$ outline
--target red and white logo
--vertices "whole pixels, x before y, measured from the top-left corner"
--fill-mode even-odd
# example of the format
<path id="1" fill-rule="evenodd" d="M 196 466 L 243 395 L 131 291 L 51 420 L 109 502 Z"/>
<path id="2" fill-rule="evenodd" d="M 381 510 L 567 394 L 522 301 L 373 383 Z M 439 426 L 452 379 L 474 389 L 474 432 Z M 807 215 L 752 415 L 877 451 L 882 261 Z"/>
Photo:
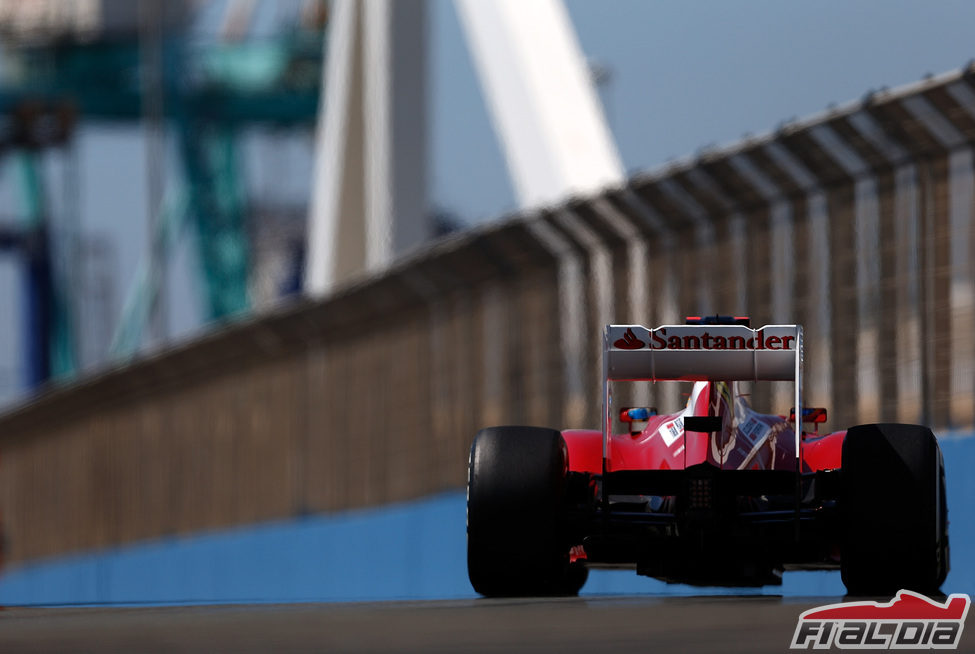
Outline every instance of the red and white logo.
<path id="1" fill-rule="evenodd" d="M 951 594 L 943 604 L 908 590 L 900 590 L 890 602 L 856 602 L 832 604 L 807 610 L 800 615 L 791 645 L 791 649 L 828 649 L 834 646 L 841 649 L 954 649 L 958 647 L 971 600 L 967 594 Z"/>

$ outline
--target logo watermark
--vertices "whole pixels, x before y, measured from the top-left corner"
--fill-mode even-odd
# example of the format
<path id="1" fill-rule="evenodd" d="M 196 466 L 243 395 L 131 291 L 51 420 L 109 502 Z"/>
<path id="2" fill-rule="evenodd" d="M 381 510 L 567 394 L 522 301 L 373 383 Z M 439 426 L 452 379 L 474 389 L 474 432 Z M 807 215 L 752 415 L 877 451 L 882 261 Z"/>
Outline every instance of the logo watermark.
<path id="1" fill-rule="evenodd" d="M 900 590 L 891 601 L 884 603 L 868 601 L 831 604 L 807 610 L 800 615 L 791 645 L 791 649 L 827 649 L 834 647 L 841 649 L 957 649 L 971 601 L 967 594 L 952 594 L 942 603 L 908 590 Z"/>

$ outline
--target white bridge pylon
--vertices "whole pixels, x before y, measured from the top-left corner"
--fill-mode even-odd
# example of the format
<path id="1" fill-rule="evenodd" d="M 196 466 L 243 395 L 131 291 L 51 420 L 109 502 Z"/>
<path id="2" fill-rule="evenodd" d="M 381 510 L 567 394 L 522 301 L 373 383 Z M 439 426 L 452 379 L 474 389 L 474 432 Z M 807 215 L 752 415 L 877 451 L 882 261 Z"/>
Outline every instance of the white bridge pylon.
<path id="1" fill-rule="evenodd" d="M 457 0 L 457 5 L 488 105 L 521 206 L 525 208 L 556 202 L 571 194 L 591 194 L 607 186 L 623 183 L 623 169 L 588 68 L 562 0 Z"/>
<path id="2" fill-rule="evenodd" d="M 397 255 L 428 240 L 432 234 L 426 199 L 425 0 L 336 0 L 329 29 L 323 94 L 316 136 L 316 158 L 309 218 L 305 288 L 310 296 L 324 296 L 339 282 L 386 267 Z M 571 195 L 591 194 L 624 181 L 624 172 L 585 61 L 562 0 L 456 0 L 456 5 L 521 209 L 555 203 Z"/>

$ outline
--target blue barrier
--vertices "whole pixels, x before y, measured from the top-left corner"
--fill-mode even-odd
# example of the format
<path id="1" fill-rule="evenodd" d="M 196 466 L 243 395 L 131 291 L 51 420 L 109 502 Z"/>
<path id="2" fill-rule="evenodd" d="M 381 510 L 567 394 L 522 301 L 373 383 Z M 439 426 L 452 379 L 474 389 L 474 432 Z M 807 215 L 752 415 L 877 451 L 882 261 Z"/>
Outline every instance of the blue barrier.
<path id="1" fill-rule="evenodd" d="M 0 574 L 0 605 L 101 604 L 343 601 L 474 598 L 466 577 L 465 500 L 463 492 L 453 492 L 409 503 L 323 516 L 317 516 L 160 540 L 13 567 Z M 943 591 L 975 593 L 975 474 L 975 437 L 941 439 L 947 471 L 953 565 Z M 657 595 L 740 594 L 740 589 L 704 589 L 680 585 L 669 585 L 625 571 L 593 571 L 582 594 L 653 594 Z M 845 593 L 837 572 L 785 573 L 782 587 L 767 587 L 754 592 L 795 596 L 837 596 Z"/>

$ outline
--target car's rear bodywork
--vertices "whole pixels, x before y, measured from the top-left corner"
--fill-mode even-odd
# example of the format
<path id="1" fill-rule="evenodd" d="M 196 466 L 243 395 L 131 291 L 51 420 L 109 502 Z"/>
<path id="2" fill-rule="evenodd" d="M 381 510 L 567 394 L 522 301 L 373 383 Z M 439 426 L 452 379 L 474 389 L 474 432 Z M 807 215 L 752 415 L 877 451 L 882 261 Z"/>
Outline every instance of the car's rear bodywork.
<path id="1" fill-rule="evenodd" d="M 789 569 L 841 569 L 850 592 L 873 592 L 902 587 L 926 590 L 939 587 L 948 571 L 947 505 L 944 496 L 943 462 L 932 431 L 916 425 L 864 425 L 824 434 L 803 427 L 825 420 L 825 409 L 802 409 L 803 331 L 800 325 L 769 325 L 752 330 L 745 319 L 717 318 L 686 325 L 666 325 L 653 329 L 637 325 L 609 325 L 604 332 L 602 430 L 553 430 L 525 427 L 496 427 L 480 431 L 473 444 L 468 491 L 468 560 L 473 586 L 484 594 L 566 593 L 579 590 L 585 578 L 573 571 L 595 567 L 626 567 L 667 581 L 704 585 L 756 586 L 781 583 L 782 572 Z M 660 415 L 652 407 L 616 408 L 612 390 L 620 383 L 694 382 L 684 409 Z M 746 383 L 791 382 L 791 409 L 784 414 L 762 413 L 751 407 Z M 475 580 L 498 578 L 505 570 L 503 559 L 520 563 L 520 574 L 499 585 Z M 532 521 L 540 510 L 555 518 L 550 529 Z M 545 546 L 524 557 L 520 547 L 545 541 Z M 886 558 L 872 558 L 870 553 L 880 548 Z M 529 571 L 546 568 L 546 577 Z"/>
<path id="2" fill-rule="evenodd" d="M 652 330 L 636 325 L 608 326 L 604 341 L 604 431 L 564 430 L 575 510 L 566 524 L 583 547 L 575 551 L 591 566 L 635 566 L 639 573 L 679 582 L 740 585 L 760 585 L 779 582 L 783 567 L 839 567 L 838 544 L 833 538 L 837 487 L 833 472 L 838 468 L 843 432 L 810 438 L 802 433 L 801 383 L 802 328 L 794 325 L 773 325 L 754 330 L 737 325 L 667 325 Z M 619 381 L 696 381 L 685 408 L 677 413 L 649 416 L 625 433 L 613 433 L 614 415 L 612 384 Z M 738 386 L 740 381 L 790 381 L 796 384 L 794 419 L 755 412 Z M 816 450 L 816 456 L 806 457 L 806 450 Z"/>

